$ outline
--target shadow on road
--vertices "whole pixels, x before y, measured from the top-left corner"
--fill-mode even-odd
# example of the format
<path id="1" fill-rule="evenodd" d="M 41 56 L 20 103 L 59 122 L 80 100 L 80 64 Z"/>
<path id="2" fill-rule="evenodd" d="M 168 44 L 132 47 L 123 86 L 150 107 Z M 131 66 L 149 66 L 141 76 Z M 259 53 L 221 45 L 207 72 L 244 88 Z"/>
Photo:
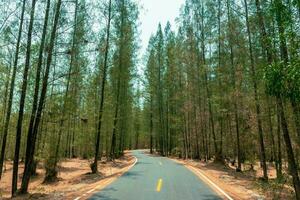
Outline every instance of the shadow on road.
<path id="1" fill-rule="evenodd" d="M 139 162 L 141 161 L 138 162 L 134 165 L 148 165 L 153 163 L 145 162 Z"/>
<path id="2" fill-rule="evenodd" d="M 129 171 L 125 173 L 121 178 L 125 178 L 136 179 L 137 177 L 142 175 L 144 173 L 141 171 L 137 172 L 133 171 Z"/>

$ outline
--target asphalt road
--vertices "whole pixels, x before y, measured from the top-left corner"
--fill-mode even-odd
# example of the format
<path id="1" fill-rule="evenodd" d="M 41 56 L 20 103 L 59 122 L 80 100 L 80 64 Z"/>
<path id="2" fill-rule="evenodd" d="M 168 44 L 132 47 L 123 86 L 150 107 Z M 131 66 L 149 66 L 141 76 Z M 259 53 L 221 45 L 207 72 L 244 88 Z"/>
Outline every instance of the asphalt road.
<path id="1" fill-rule="evenodd" d="M 138 160 L 135 166 L 114 182 L 99 192 L 88 198 L 91 200 L 217 200 L 221 199 L 218 194 L 217 194 L 206 184 L 185 167 L 167 158 L 151 156 L 145 154 L 141 151 L 134 151 L 133 154 Z"/>

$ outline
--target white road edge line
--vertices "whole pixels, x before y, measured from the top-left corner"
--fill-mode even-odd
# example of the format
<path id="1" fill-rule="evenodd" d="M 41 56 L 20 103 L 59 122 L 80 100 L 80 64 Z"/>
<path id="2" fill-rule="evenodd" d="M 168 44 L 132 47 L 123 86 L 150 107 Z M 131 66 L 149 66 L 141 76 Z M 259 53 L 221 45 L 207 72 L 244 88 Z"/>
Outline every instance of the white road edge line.
<path id="1" fill-rule="evenodd" d="M 98 187 L 95 187 L 95 188 L 88 191 L 82 195 L 77 197 L 78 198 L 73 199 L 75 200 L 78 200 L 85 196 L 88 196 L 86 195 L 96 190 Z M 134 164 L 136 164 L 138 160 L 137 157 L 133 156 L 135 158 L 135 162 L 131 165 L 127 171 L 122 174 L 122 175 L 126 173 L 128 171 L 134 166 L 136 165 Z"/>
<path id="2" fill-rule="evenodd" d="M 94 191 L 95 189 L 96 188 L 92 189 L 85 193 L 90 193 Z"/>
<path id="3" fill-rule="evenodd" d="M 214 187 L 228 199 L 231 200 L 235 200 L 232 198 L 224 191 L 218 186 L 214 183 L 207 177 L 196 168 L 192 166 L 190 166 L 194 171 L 194 172 L 198 174 L 208 182 Z"/>

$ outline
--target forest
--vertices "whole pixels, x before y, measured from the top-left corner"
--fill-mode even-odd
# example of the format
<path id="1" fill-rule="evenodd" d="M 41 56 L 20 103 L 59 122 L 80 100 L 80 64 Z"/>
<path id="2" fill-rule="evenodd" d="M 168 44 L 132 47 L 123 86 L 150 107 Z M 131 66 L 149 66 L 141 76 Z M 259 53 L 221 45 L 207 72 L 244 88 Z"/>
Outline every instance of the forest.
<path id="1" fill-rule="evenodd" d="M 114 160 L 123 156 L 125 150 L 140 149 L 149 149 L 151 154 L 197 160 L 234 166 L 236 172 L 241 173 L 258 165 L 262 172 L 260 180 L 267 183 L 270 179 L 267 172 L 272 165 L 276 171 L 276 181 L 288 183 L 294 189 L 295 199 L 300 199 L 300 56 L 300 0 L 215 0 L 185 0 L 175 24 L 157 25 L 157 32 L 152 34 L 146 51 L 141 57 L 139 18 L 142 8 L 138 1 L 132 0 L 1 0 L 0 5 L 0 88 L 0 187 L 1 176 L 5 171 L 7 162 L 12 162 L 11 195 L 27 194 L 31 179 L 36 173 L 37 166 L 42 162 L 45 172 L 44 183 L 58 181 L 60 162 L 68 158 L 89 159 L 91 173 L 98 173 L 100 160 Z M 21 172 L 20 164 L 25 165 Z"/>

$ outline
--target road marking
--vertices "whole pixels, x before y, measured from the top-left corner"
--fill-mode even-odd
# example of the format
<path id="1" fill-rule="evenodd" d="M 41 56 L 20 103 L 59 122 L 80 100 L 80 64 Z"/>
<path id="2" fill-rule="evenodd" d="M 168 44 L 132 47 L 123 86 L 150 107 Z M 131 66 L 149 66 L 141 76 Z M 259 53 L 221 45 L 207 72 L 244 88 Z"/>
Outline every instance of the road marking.
<path id="1" fill-rule="evenodd" d="M 102 187 L 103 186 L 99 186 L 95 187 L 95 188 L 88 191 L 82 195 L 74 199 L 74 200 L 78 200 L 81 199 L 81 198 L 86 196 L 90 193 L 91 193 L 96 190 Z M 130 170 L 138 161 L 137 157 L 133 156 L 135 158 L 135 162 L 130 166 L 129 166 L 128 170 L 121 175 L 121 176 Z M 118 176 L 117 178 L 119 178 Z M 105 187 L 107 187 L 106 185 Z"/>
<path id="2" fill-rule="evenodd" d="M 90 193 L 94 191 L 95 189 L 96 188 L 92 189 L 85 193 Z"/>
<path id="3" fill-rule="evenodd" d="M 162 183 L 162 179 L 160 178 L 157 183 L 156 191 L 159 192 L 161 191 Z"/>
<path id="4" fill-rule="evenodd" d="M 196 174 L 200 175 L 200 176 L 208 182 L 222 194 L 229 200 L 235 200 L 228 195 L 228 194 L 215 184 L 207 177 L 196 168 L 192 166 L 190 166 Z"/>
<path id="5" fill-rule="evenodd" d="M 158 164 L 162 166 L 162 162 L 158 162 L 160 163 Z"/>

